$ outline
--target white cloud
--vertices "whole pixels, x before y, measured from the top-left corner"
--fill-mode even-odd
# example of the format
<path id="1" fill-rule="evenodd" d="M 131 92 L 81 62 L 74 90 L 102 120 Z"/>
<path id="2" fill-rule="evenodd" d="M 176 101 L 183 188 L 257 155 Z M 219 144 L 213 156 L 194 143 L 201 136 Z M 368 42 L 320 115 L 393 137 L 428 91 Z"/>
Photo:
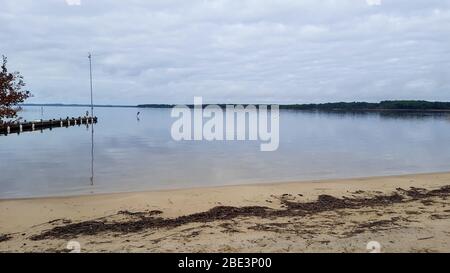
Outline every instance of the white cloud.
<path id="1" fill-rule="evenodd" d="M 370 6 L 377 6 L 381 5 L 381 0 L 366 0 L 366 3 Z"/>
<path id="2" fill-rule="evenodd" d="M 75 6 L 73 5 L 77 6 L 81 5 L 81 0 L 65 0 L 66 4 L 70 6 Z"/>

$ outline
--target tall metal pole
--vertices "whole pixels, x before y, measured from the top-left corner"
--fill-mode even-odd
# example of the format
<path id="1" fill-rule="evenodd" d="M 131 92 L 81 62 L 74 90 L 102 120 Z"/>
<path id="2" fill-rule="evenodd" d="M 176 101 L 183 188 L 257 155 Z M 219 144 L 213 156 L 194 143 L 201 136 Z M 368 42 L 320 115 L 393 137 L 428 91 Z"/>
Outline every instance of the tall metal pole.
<path id="1" fill-rule="evenodd" d="M 91 108 L 91 115 L 92 119 L 94 117 L 93 110 L 93 88 L 92 71 L 92 56 L 90 52 L 88 56 L 89 60 L 90 74 L 90 92 Z"/>

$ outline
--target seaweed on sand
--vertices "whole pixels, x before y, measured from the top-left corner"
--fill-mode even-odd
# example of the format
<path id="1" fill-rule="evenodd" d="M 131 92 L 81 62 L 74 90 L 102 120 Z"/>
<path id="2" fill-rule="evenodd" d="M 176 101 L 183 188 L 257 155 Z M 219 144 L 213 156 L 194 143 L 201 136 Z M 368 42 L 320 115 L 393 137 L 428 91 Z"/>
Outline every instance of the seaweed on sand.
<path id="1" fill-rule="evenodd" d="M 317 200 L 308 202 L 299 202 L 288 200 L 287 195 L 283 195 L 280 199 L 283 209 L 275 209 L 263 206 L 247 206 L 243 207 L 223 206 L 218 206 L 206 211 L 182 216 L 174 218 L 164 218 L 154 216 L 160 213 L 159 211 L 150 213 L 138 212 L 133 213 L 121 211 L 119 214 L 133 215 L 140 216 L 123 221 L 109 221 L 105 219 L 98 220 L 91 220 L 68 224 L 54 227 L 30 238 L 32 240 L 41 240 L 55 238 L 65 239 L 80 235 L 93 235 L 105 232 L 129 233 L 138 232 L 146 229 L 169 228 L 173 228 L 192 223 L 204 223 L 222 220 L 231 220 L 240 217 L 258 217 L 262 218 L 291 217 L 303 216 L 327 211 L 331 211 L 343 209 L 355 209 L 367 207 L 383 206 L 387 206 L 395 204 L 433 197 L 440 197 L 445 198 L 450 195 L 450 185 L 433 190 L 410 188 L 409 190 L 399 189 L 390 194 L 379 194 L 369 197 L 345 197 L 339 198 L 328 195 L 320 195 Z"/>

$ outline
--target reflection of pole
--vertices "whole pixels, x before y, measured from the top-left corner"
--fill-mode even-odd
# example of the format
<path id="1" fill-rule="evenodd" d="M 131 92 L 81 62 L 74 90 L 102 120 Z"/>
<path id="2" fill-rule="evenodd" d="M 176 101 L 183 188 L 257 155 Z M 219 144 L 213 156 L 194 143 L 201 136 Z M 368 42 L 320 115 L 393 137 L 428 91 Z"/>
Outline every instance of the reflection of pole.
<path id="1" fill-rule="evenodd" d="M 92 57 L 91 53 L 89 53 L 88 58 L 89 58 L 90 78 L 90 92 L 91 112 L 91 176 L 90 178 L 91 182 L 92 187 L 94 183 L 94 124 L 93 120 L 94 116 L 93 109 L 93 89 L 92 70 Z"/>
<path id="2" fill-rule="evenodd" d="M 91 179 L 90 177 L 91 182 L 91 186 L 95 185 L 94 184 L 94 124 L 92 120 L 91 129 Z"/>

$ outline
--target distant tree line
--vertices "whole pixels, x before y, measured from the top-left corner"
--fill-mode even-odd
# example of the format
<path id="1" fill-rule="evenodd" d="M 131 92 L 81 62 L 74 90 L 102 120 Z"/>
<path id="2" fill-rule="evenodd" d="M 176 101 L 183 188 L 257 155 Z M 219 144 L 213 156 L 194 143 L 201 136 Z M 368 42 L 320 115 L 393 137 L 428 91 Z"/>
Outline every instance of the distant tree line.
<path id="1" fill-rule="evenodd" d="M 362 111 L 385 110 L 416 110 L 414 111 L 423 110 L 450 110 L 450 102 L 434 102 L 419 100 L 394 100 L 390 101 L 386 100 L 378 103 L 360 102 L 337 102 L 333 103 L 311 104 L 302 104 L 280 105 L 280 109 L 308 110 L 331 111 Z M 137 106 L 143 108 L 170 108 L 175 105 L 169 104 L 142 104 Z M 217 104 L 222 108 L 226 107 L 226 104 Z M 186 105 L 189 107 L 193 107 L 193 105 Z M 245 107 L 247 104 L 243 104 Z"/>
<path id="2" fill-rule="evenodd" d="M 450 110 L 450 102 L 434 102 L 418 100 L 394 100 L 390 101 L 382 101 L 378 103 L 358 102 L 338 102 L 334 103 L 312 104 L 283 105 L 279 108 L 289 109 L 308 110 L 314 110 L 333 111 L 337 110 L 350 111 L 377 110 Z"/>

